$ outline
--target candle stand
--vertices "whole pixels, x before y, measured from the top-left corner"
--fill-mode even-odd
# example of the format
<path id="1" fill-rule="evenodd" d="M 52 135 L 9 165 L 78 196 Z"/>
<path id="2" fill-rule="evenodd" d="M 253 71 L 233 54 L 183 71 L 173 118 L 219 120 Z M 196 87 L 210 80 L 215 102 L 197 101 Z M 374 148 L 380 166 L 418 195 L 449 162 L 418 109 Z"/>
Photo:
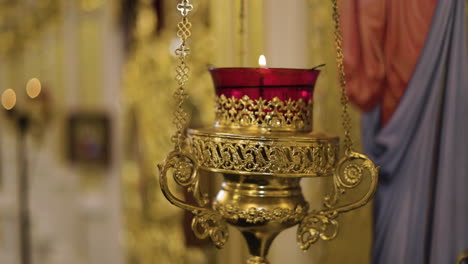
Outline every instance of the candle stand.
<path id="1" fill-rule="evenodd" d="M 266 264 L 268 251 L 272 242 L 279 233 L 287 228 L 298 225 L 297 241 L 304 251 L 320 239 L 331 240 L 338 235 L 338 216 L 342 213 L 359 208 L 369 202 L 376 190 L 378 169 L 366 156 L 352 151 L 349 126 L 345 126 L 345 156 L 339 159 L 339 138 L 314 132 L 312 127 L 314 87 L 319 74 L 319 69 L 210 68 L 216 92 L 215 123 L 212 127 L 186 130 L 187 117 L 182 107 L 186 95 L 184 90 L 189 70 L 185 60 L 189 52 L 186 42 L 191 33 L 187 15 L 192 9 L 188 0 L 181 0 L 178 8 L 182 15 L 178 35 L 181 39 L 181 46 L 176 50 L 179 60 L 176 78 L 180 86 L 175 93 L 178 104 L 175 114 L 176 133 L 173 139 L 176 147 L 159 166 L 161 189 L 168 200 L 175 205 L 193 213 L 192 230 L 199 239 L 210 238 L 217 247 L 222 247 L 228 240 L 228 223 L 238 229 L 246 240 L 251 256 L 247 261 L 248 264 Z M 333 177 L 334 190 L 324 197 L 324 209 L 310 211 L 301 189 L 300 180 L 306 177 Z M 198 173 L 202 170 L 222 175 L 223 179 L 219 192 L 213 201 L 200 190 Z M 176 183 L 193 193 L 196 204 L 190 204 L 176 197 L 170 189 L 169 178 L 173 178 Z M 343 201 L 343 195 L 365 182 L 369 187 L 357 201 Z M 349 119 L 346 108 L 347 98 L 343 90 L 342 99 L 345 121 Z"/>
<path id="2" fill-rule="evenodd" d="M 39 96 L 41 92 L 40 83 L 36 78 L 32 79 L 36 86 L 33 95 L 28 91 L 29 101 L 20 107 L 16 105 L 16 93 L 10 89 L 5 90 L 2 94 L 2 101 L 3 111 L 7 120 L 10 121 L 17 136 L 17 158 L 19 174 L 17 180 L 18 221 L 19 247 L 19 259 L 21 264 L 30 264 L 32 260 L 31 229 L 30 187 L 29 164 L 27 152 L 27 133 L 39 130 L 43 133 L 48 116 L 49 110 L 44 92 Z"/>

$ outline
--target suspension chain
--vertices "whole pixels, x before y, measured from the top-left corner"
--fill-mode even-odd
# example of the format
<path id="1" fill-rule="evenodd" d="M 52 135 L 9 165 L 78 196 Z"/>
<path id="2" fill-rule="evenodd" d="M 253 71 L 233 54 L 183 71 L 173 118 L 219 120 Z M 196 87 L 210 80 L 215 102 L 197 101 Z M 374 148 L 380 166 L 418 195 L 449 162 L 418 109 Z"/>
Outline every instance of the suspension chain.
<path id="1" fill-rule="evenodd" d="M 344 67 L 344 58 L 342 46 L 343 42 L 341 26 L 340 25 L 340 17 L 337 0 L 332 0 L 332 6 L 333 10 L 334 30 L 335 40 L 337 65 L 339 78 L 339 82 L 341 93 L 341 100 L 340 98 L 342 109 L 342 124 L 344 131 L 344 143 L 345 153 L 350 153 L 353 149 L 353 142 L 350 135 L 351 131 L 351 118 L 348 109 L 349 99 L 346 93 L 346 83 Z"/>
<path id="2" fill-rule="evenodd" d="M 246 63 L 246 57 L 245 59 L 246 51 L 246 0 L 240 0 L 239 21 L 239 55 L 242 68 L 243 67 L 245 67 Z"/>
<path id="3" fill-rule="evenodd" d="M 174 113 L 174 118 L 173 123 L 176 128 L 176 132 L 172 138 L 174 144 L 176 149 L 180 150 L 185 137 L 185 131 L 188 124 L 188 114 L 183 110 L 183 105 L 188 96 L 185 87 L 189 79 L 190 68 L 187 64 L 187 59 L 190 54 L 190 49 L 187 42 L 193 32 L 191 32 L 192 24 L 188 18 L 189 13 L 193 10 L 193 6 L 190 2 L 190 0 L 180 0 L 177 6 L 177 10 L 180 11 L 182 17 L 181 21 L 177 25 L 177 35 L 180 40 L 180 46 L 174 51 L 178 59 L 178 64 L 176 68 L 176 73 L 175 80 L 177 81 L 178 87 L 173 95 L 176 102 L 176 109 Z"/>

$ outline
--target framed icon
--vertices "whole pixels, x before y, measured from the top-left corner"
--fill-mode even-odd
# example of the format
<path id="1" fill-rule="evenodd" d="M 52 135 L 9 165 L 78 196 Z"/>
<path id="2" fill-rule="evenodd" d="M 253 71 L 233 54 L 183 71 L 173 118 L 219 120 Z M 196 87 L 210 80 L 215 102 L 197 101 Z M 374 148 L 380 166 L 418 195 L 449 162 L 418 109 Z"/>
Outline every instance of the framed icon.
<path id="1" fill-rule="evenodd" d="M 93 165 L 108 165 L 111 159 L 110 155 L 111 141 L 110 119 L 106 114 L 100 113 L 74 113 L 69 117 L 68 124 L 69 158 L 74 163 Z"/>

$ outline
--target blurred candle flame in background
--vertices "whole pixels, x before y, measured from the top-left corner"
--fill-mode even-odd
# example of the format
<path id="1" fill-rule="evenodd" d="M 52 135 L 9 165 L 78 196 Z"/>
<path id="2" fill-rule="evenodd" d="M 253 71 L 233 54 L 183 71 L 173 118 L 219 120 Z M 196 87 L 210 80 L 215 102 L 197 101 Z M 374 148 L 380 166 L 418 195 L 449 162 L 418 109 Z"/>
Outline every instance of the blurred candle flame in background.
<path id="1" fill-rule="evenodd" d="M 16 95 L 15 91 L 11 89 L 7 89 L 2 93 L 1 100 L 2 105 L 6 110 L 10 110 L 14 108 L 16 104 L 17 98 L 16 100 Z"/>
<path id="2" fill-rule="evenodd" d="M 42 88 L 42 86 L 40 80 L 36 78 L 32 78 L 27 82 L 26 89 L 27 95 L 32 99 L 33 99 L 39 96 L 41 92 Z"/>

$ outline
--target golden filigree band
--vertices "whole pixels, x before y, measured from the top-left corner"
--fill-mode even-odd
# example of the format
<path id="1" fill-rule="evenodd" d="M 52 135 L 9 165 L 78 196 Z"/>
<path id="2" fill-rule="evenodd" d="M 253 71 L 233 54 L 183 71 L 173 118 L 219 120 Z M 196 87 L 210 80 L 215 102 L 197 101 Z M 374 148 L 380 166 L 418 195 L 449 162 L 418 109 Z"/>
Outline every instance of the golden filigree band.
<path id="1" fill-rule="evenodd" d="M 235 205 L 231 204 L 225 204 L 214 203 L 213 208 L 217 212 L 226 219 L 237 221 L 240 219 L 245 220 L 245 222 L 254 224 L 267 222 L 274 223 L 272 222 L 281 223 L 292 221 L 296 222 L 302 220 L 306 215 L 309 207 L 307 203 L 303 204 L 298 204 L 295 209 L 285 208 L 278 207 L 271 210 L 265 208 L 261 208 L 251 207 L 247 209 L 243 209 Z"/>
<path id="2" fill-rule="evenodd" d="M 306 136 L 276 137 L 272 134 L 247 135 L 237 135 L 218 132 L 197 130 L 188 130 L 188 140 L 192 154 L 197 160 L 201 168 L 216 172 L 221 172 L 235 174 L 254 175 L 258 174 L 288 177 L 321 176 L 327 176 L 332 174 L 337 160 L 339 149 L 339 145 L 338 138 L 307 134 L 303 134 Z"/>
<path id="3" fill-rule="evenodd" d="M 312 131 L 312 122 L 313 104 L 311 99 L 307 102 L 302 99 L 296 100 L 290 99 L 283 101 L 276 97 L 271 100 L 266 100 L 260 97 L 259 99 L 252 99 L 245 94 L 241 99 L 233 97 L 228 98 L 224 95 L 216 96 L 215 105 L 215 126 L 219 127 L 242 128 L 249 128 L 260 129 L 270 131 L 295 131 L 308 132 Z"/>

